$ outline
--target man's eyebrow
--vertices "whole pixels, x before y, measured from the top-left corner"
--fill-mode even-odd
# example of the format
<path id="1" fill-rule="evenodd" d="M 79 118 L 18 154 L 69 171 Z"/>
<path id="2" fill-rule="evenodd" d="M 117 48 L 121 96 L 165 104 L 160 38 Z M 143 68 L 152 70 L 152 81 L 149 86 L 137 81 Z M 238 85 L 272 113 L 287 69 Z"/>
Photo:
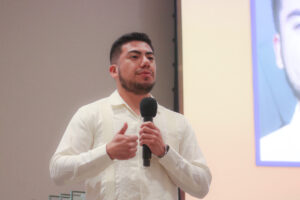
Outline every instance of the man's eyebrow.
<path id="1" fill-rule="evenodd" d="M 146 55 L 154 55 L 154 53 L 152 52 L 146 52 Z"/>
<path id="2" fill-rule="evenodd" d="M 298 16 L 299 18 L 300 14 L 300 10 L 298 9 L 296 10 L 294 10 L 288 14 L 286 19 L 288 20 L 293 17 L 297 17 Z"/>
<path id="3" fill-rule="evenodd" d="M 141 52 L 137 50 L 132 50 L 128 52 L 128 54 L 132 53 L 141 54 Z M 155 54 L 151 51 L 147 52 L 146 51 L 146 55 L 151 55 Z"/>

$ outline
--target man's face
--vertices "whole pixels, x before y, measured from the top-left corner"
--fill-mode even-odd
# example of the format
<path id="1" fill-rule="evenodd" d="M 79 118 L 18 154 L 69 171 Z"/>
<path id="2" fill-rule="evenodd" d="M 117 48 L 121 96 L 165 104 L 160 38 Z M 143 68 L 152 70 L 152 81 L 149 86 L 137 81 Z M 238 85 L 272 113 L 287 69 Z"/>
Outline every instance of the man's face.
<path id="1" fill-rule="evenodd" d="M 123 45 L 121 49 L 122 50 L 117 63 L 118 77 L 117 75 L 118 82 L 124 89 L 135 94 L 146 94 L 150 92 L 153 87 L 155 83 L 156 69 L 156 65 L 153 52 L 151 48 L 147 43 L 140 41 L 133 41 Z"/>
<path id="2" fill-rule="evenodd" d="M 285 68 L 288 79 L 294 90 L 299 100 L 300 97 L 300 0 L 282 0 L 282 6 L 281 10 L 279 14 L 280 28 L 280 34 L 278 35 L 280 54 L 279 52 L 276 57 L 281 56 L 282 67 Z"/>

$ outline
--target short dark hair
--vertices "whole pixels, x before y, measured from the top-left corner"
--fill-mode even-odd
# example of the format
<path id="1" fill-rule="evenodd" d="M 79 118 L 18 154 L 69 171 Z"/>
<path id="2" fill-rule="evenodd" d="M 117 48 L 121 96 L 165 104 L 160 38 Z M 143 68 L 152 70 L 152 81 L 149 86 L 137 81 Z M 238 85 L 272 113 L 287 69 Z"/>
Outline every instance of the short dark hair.
<path id="1" fill-rule="evenodd" d="M 141 41 L 146 42 L 151 48 L 153 52 L 154 50 L 151 40 L 150 39 L 147 34 L 143 33 L 135 32 L 131 32 L 133 33 L 128 33 L 123 35 L 116 40 L 112 45 L 110 52 L 110 63 L 112 64 L 116 62 L 119 57 L 121 53 L 121 49 L 123 45 L 129 42 L 134 41 Z"/>
<path id="2" fill-rule="evenodd" d="M 282 5 L 282 4 L 281 0 L 272 0 L 272 5 L 273 15 L 273 19 L 276 31 L 279 32 L 280 32 L 280 26 L 279 13 L 281 9 Z"/>

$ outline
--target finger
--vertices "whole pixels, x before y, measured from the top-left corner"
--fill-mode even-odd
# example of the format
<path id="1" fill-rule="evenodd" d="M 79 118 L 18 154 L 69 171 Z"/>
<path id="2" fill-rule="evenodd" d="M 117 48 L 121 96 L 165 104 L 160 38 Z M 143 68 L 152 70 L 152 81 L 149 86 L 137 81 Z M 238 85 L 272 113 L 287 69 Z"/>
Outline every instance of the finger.
<path id="1" fill-rule="evenodd" d="M 128 126 L 127 122 L 125 122 L 122 128 L 118 133 L 119 134 L 120 134 L 124 135 L 128 127 Z"/>
<path id="2" fill-rule="evenodd" d="M 156 130 L 159 130 L 154 124 L 153 122 L 144 122 L 141 126 L 140 128 L 148 127 L 148 128 Z"/>
<path id="3" fill-rule="evenodd" d="M 135 147 L 131 148 L 130 147 L 129 151 L 131 154 L 137 152 L 137 148 Z"/>
<path id="4" fill-rule="evenodd" d="M 138 140 L 149 139 L 154 139 L 157 137 L 155 135 L 151 134 L 143 134 L 145 133 L 141 134 L 140 139 Z"/>
<path id="5" fill-rule="evenodd" d="M 146 121 L 148 122 L 144 122 L 141 124 L 141 128 L 145 126 L 154 127 L 155 127 L 152 121 Z"/>
<path id="6" fill-rule="evenodd" d="M 150 127 L 143 127 L 140 131 L 139 133 L 140 135 L 145 134 L 151 134 L 158 135 L 158 130 L 149 128 Z"/>
<path id="7" fill-rule="evenodd" d="M 138 136 L 134 135 L 130 135 L 127 137 L 128 141 L 128 142 L 132 142 L 137 140 L 138 138 Z"/>
<path id="8" fill-rule="evenodd" d="M 145 126 L 141 128 L 140 131 L 140 132 L 144 133 L 142 132 L 149 133 L 150 133 L 154 131 L 155 129 L 150 128 L 146 126 Z"/>
<path id="9" fill-rule="evenodd" d="M 151 148 L 155 141 L 154 139 L 144 139 L 140 141 L 140 144 L 141 146 L 145 144 L 146 145 L 150 148 Z"/>
<path id="10" fill-rule="evenodd" d="M 127 152 L 121 156 L 123 161 L 124 160 L 134 157 L 135 157 L 136 153 L 135 151 L 131 152 L 129 151 Z"/>
<path id="11" fill-rule="evenodd" d="M 136 156 L 136 152 L 129 154 L 128 158 L 132 158 Z"/>
<path id="12" fill-rule="evenodd" d="M 138 143 L 139 142 L 136 141 L 128 143 L 129 147 L 132 148 L 136 147 Z"/>

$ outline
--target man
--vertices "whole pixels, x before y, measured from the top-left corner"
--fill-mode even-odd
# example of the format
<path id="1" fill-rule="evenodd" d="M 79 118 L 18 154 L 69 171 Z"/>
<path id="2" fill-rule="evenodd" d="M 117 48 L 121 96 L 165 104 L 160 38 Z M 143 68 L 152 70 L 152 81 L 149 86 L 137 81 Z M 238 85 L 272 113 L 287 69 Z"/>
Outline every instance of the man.
<path id="1" fill-rule="evenodd" d="M 132 33 L 121 36 L 112 46 L 110 56 L 111 64 L 109 70 L 111 76 L 115 79 L 117 90 L 110 96 L 80 108 L 71 120 L 61 141 L 50 163 L 50 173 L 53 180 L 59 185 L 78 180 L 85 180 L 86 191 L 88 200 L 116 199 L 133 200 L 137 199 L 148 200 L 172 200 L 177 199 L 177 186 L 194 196 L 201 198 L 207 194 L 211 180 L 211 175 L 196 141 L 196 137 L 191 128 L 183 116 L 158 105 L 158 110 L 153 122 L 143 122 L 139 109 L 140 101 L 145 97 L 151 97 L 150 92 L 155 83 L 156 73 L 156 66 L 153 48 L 150 40 L 146 34 L 140 33 Z M 142 144 L 148 145 L 153 154 L 150 167 L 143 167 L 142 154 Z"/>
<path id="2" fill-rule="evenodd" d="M 266 161 L 273 161 L 296 162 L 300 162 L 300 87 L 300 0 L 273 0 L 273 4 L 274 20 L 277 33 L 275 35 L 273 40 L 277 66 L 285 71 L 288 82 L 298 100 L 298 103 L 295 109 L 291 122 L 287 125 L 272 133 L 262 138 L 260 142 L 260 152 L 261 160 Z"/>

